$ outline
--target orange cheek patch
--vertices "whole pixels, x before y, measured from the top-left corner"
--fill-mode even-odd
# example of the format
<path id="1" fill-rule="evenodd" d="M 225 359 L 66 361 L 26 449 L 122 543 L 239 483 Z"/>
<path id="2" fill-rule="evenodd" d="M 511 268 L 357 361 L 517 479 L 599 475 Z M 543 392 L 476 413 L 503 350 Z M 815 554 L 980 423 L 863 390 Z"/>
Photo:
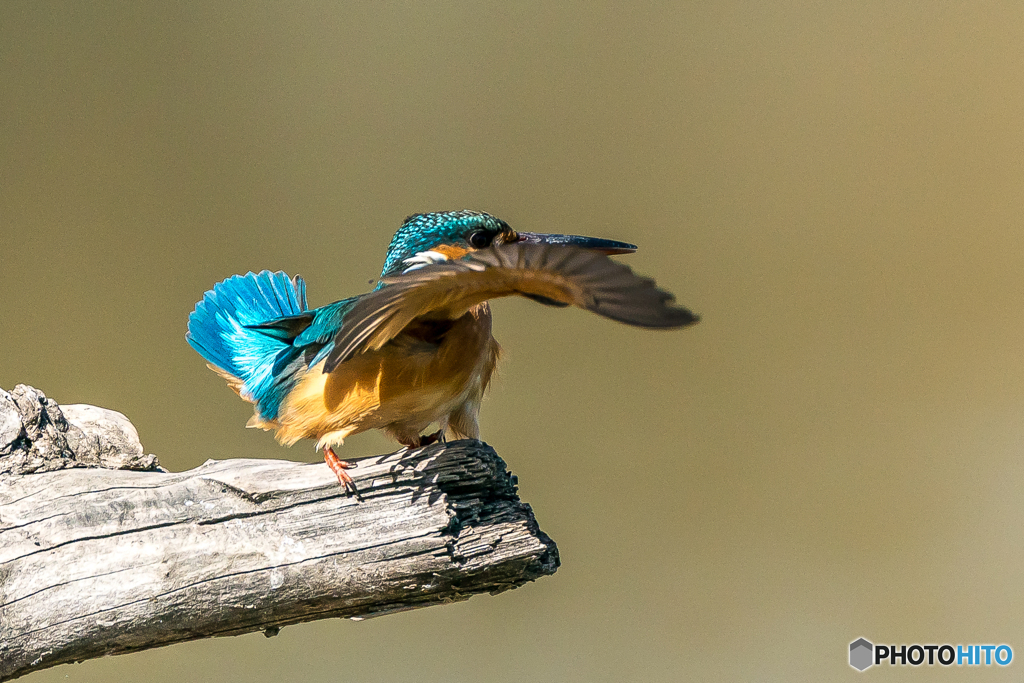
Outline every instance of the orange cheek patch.
<path id="1" fill-rule="evenodd" d="M 470 250 L 456 245 L 445 244 L 432 247 L 431 250 L 442 254 L 450 260 L 457 260 L 466 255 Z"/>

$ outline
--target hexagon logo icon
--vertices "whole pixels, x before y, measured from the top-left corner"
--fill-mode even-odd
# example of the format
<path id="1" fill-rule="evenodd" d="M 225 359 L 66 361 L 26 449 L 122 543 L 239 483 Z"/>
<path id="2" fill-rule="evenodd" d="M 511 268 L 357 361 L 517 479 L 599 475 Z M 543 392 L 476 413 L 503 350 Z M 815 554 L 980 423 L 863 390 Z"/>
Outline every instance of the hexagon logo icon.
<path id="1" fill-rule="evenodd" d="M 873 665 L 873 644 L 864 638 L 860 638 L 850 643 L 849 664 L 859 671 L 863 671 Z"/>

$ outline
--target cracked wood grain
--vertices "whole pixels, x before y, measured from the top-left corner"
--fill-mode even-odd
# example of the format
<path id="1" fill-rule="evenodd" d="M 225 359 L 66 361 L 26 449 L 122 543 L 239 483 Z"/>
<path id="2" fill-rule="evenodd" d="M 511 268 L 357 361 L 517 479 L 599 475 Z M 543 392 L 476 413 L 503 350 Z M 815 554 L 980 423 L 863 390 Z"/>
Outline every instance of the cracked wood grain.
<path id="1" fill-rule="evenodd" d="M 469 440 L 365 459 L 351 472 L 364 500 L 347 497 L 326 465 L 264 460 L 212 461 L 184 473 L 77 468 L 0 477 L 0 682 L 53 665 L 206 637 L 233 635 L 259 630 L 273 636 L 282 626 L 329 617 L 359 618 L 462 600 L 476 593 L 497 593 L 554 572 L 559 564 L 556 546 L 539 528 L 528 505 L 518 501 L 514 478 L 494 451 L 481 442 Z"/>

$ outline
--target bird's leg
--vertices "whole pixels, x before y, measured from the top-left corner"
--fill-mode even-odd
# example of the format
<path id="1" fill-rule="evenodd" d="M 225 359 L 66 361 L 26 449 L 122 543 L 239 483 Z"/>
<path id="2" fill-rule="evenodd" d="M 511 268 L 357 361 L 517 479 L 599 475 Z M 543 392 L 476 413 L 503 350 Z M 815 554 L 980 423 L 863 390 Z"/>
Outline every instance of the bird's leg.
<path id="1" fill-rule="evenodd" d="M 362 500 L 361 496 L 352 479 L 345 470 L 355 468 L 356 465 L 340 459 L 330 446 L 324 448 L 324 458 L 326 463 L 335 474 L 340 484 L 343 485 L 348 495 L 354 495 L 358 500 Z"/>
<path id="2" fill-rule="evenodd" d="M 419 436 L 419 447 L 430 445 L 438 442 L 447 443 L 444 435 L 445 429 L 440 429 L 434 433 L 427 435 Z"/>

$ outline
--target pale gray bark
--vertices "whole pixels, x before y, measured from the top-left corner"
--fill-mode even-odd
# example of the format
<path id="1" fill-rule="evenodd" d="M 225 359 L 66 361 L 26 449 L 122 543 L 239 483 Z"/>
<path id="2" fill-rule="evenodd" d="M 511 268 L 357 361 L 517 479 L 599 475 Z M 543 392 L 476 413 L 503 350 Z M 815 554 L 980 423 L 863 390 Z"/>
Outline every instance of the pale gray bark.
<path id="1" fill-rule="evenodd" d="M 45 435 L 45 426 L 31 437 L 22 424 L 17 448 L 0 448 L 0 502 L 0 681 L 58 664 L 188 640 L 262 630 L 271 636 L 285 625 L 329 617 L 364 617 L 466 599 L 477 592 L 500 592 L 554 572 L 559 564 L 556 545 L 539 529 L 529 507 L 517 500 L 514 478 L 489 446 L 469 440 L 365 459 L 351 472 L 363 499 L 348 497 L 326 465 L 264 460 L 211 461 L 186 473 L 102 469 L 34 448 Z M 73 410 L 85 444 L 99 423 L 124 435 L 126 426 L 102 412 Z M 137 467 L 158 467 L 138 447 L 128 458 L 107 453 L 108 462 Z M 1 464 L 14 453 L 21 464 L 35 462 L 37 473 L 13 474 Z M 0 397 L 0 427 L 16 431 Z M 98 435 L 99 451 L 113 443 Z"/>

